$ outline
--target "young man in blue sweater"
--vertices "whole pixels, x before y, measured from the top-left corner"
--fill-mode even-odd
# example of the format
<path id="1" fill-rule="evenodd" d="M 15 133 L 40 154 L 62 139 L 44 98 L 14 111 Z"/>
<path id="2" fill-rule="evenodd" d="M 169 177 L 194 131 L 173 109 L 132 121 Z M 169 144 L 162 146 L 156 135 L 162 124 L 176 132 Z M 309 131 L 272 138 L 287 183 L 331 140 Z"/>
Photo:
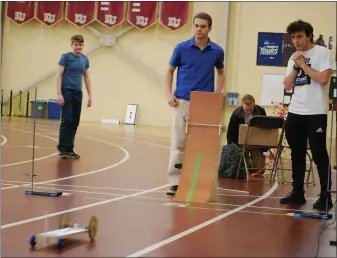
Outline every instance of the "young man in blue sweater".
<path id="1" fill-rule="evenodd" d="M 206 13 L 199 13 L 193 17 L 194 37 L 186 41 L 177 44 L 173 52 L 165 77 L 165 86 L 167 101 L 169 105 L 173 108 L 173 120 L 168 175 L 170 188 L 166 194 L 175 195 L 180 181 L 180 170 L 175 168 L 175 164 L 182 163 L 185 147 L 186 140 L 185 125 L 185 120 L 189 120 L 189 108 L 190 94 L 192 91 L 215 92 L 220 93 L 223 87 L 225 78 L 224 73 L 224 51 L 221 47 L 210 40 L 208 36 L 212 28 L 212 18 Z M 178 68 L 176 84 L 176 90 L 172 94 L 172 89 L 173 75 L 177 67 Z M 218 77 L 215 90 L 214 88 L 215 80 L 215 67 L 217 71 Z"/>
<path id="2" fill-rule="evenodd" d="M 88 95 L 88 100 L 87 107 L 91 107 L 91 98 L 92 94 L 91 89 L 91 84 L 88 71 L 89 69 L 89 61 L 87 56 L 83 55 L 82 52 L 84 45 L 84 38 L 80 35 L 76 35 L 71 38 L 71 44 L 73 51 L 64 54 L 63 53 L 59 62 L 59 67 L 57 77 L 57 96 L 58 102 L 62 107 L 62 115 L 59 136 L 59 143 L 57 147 L 59 152 L 59 156 L 63 158 L 69 158 L 78 159 L 81 155 L 74 153 L 74 143 L 75 137 L 79 123 L 81 114 L 83 93 L 82 92 L 82 82 L 83 76 Z"/>

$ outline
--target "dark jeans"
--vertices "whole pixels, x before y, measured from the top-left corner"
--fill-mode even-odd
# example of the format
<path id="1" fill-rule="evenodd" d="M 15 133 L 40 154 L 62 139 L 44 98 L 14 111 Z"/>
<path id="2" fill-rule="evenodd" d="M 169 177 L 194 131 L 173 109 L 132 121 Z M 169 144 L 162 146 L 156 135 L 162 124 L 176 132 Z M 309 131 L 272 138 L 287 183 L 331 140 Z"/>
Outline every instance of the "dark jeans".
<path id="1" fill-rule="evenodd" d="M 306 157 L 307 141 L 309 138 L 309 143 L 314 162 L 316 164 L 319 176 L 321 188 L 321 192 L 324 193 L 327 189 L 331 190 L 331 179 L 328 184 L 328 178 L 330 166 L 326 143 L 327 119 L 327 115 L 299 115 L 291 113 L 288 113 L 285 130 L 285 135 L 291 150 L 293 187 L 294 191 L 303 191 L 306 166 Z"/>
<path id="2" fill-rule="evenodd" d="M 64 100 L 64 104 L 62 108 L 62 113 L 60 129 L 59 136 L 59 140 L 58 151 L 64 151 L 69 152 L 73 151 L 74 145 L 74 141 L 77 130 L 80 120 L 83 94 L 81 90 L 62 89 L 62 93 Z"/>

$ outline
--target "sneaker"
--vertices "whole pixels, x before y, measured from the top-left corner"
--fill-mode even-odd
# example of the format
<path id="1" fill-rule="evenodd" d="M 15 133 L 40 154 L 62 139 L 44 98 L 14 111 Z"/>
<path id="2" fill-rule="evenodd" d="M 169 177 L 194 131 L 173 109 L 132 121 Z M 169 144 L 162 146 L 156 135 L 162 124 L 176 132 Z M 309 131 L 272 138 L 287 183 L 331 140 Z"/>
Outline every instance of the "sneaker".
<path id="1" fill-rule="evenodd" d="M 59 157 L 64 158 L 69 158 L 76 159 L 80 158 L 80 155 L 75 153 L 76 152 L 71 151 L 73 152 L 61 152 L 59 153 Z"/>
<path id="2" fill-rule="evenodd" d="M 283 204 L 287 204 L 302 205 L 306 203 L 306 200 L 304 196 L 304 191 L 297 192 L 293 191 L 292 191 L 288 193 L 284 198 L 280 199 L 280 203 Z"/>
<path id="3" fill-rule="evenodd" d="M 167 192 L 168 195 L 175 195 L 178 188 L 178 185 L 175 185 L 171 187 Z"/>
<path id="4" fill-rule="evenodd" d="M 331 194 L 320 193 L 319 198 L 313 205 L 313 209 L 320 210 L 324 211 L 329 210 L 333 207 L 332 199 L 331 198 Z M 326 205 L 328 205 L 328 209 L 326 209 Z"/>

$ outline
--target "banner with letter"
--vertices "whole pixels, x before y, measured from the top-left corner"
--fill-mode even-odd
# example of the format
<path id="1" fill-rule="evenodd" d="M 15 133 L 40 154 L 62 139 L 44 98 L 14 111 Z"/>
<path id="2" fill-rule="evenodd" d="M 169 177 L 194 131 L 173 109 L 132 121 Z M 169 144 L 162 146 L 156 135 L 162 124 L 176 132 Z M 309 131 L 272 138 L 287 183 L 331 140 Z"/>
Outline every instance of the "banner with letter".
<path id="1" fill-rule="evenodd" d="M 64 5 L 64 1 L 38 1 L 36 7 L 36 11 L 35 18 L 39 21 L 43 23 L 48 26 L 52 26 L 63 20 L 64 16 L 63 9 Z"/>
<path id="2" fill-rule="evenodd" d="M 131 1 L 133 2 L 128 2 L 128 22 L 135 27 L 141 30 L 148 28 L 153 25 L 156 24 L 157 20 L 157 7 L 158 3 L 156 2 L 142 2 L 144 1 L 137 2 Z"/>
<path id="3" fill-rule="evenodd" d="M 282 57 L 283 37 L 284 33 L 275 33 L 259 32 L 258 35 L 257 58 L 257 65 L 260 66 L 282 66 L 283 61 Z"/>
<path id="4" fill-rule="evenodd" d="M 7 4 L 7 16 L 13 21 L 18 24 L 23 24 L 33 19 L 34 17 L 35 6 L 35 2 L 33 1 L 8 1 Z"/>
<path id="5" fill-rule="evenodd" d="M 97 6 L 96 18 L 98 22 L 109 28 L 112 28 L 117 26 L 123 22 L 125 21 L 126 2 L 112 1 L 108 2 L 102 1 L 98 2 L 97 1 L 98 8 Z"/>
<path id="6" fill-rule="evenodd" d="M 173 31 L 174 31 L 185 26 L 188 22 L 189 16 L 189 2 L 181 1 L 174 2 L 170 2 L 162 1 L 161 3 L 160 1 L 159 21 L 163 26 Z"/>
<path id="7" fill-rule="evenodd" d="M 84 2 L 76 1 L 69 1 L 68 3 L 67 1 L 66 14 L 66 19 L 72 23 L 79 27 L 82 27 L 87 25 L 94 21 L 96 17 L 95 18 L 96 8 L 96 2 L 88 1 L 82 1 Z"/>

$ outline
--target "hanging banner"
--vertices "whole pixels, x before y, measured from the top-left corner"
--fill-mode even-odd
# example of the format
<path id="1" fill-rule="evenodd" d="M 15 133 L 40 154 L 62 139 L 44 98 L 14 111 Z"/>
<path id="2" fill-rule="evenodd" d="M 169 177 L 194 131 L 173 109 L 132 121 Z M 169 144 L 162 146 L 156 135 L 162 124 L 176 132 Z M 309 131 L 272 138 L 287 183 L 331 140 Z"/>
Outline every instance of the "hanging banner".
<path id="1" fill-rule="evenodd" d="M 7 16 L 13 21 L 18 24 L 22 24 L 26 23 L 34 18 L 35 4 L 35 2 L 31 1 L 13 1 L 15 2 L 8 1 L 7 4 L 8 5 L 7 12 Z"/>
<path id="2" fill-rule="evenodd" d="M 97 7 L 96 18 L 98 22 L 109 28 L 113 28 L 113 27 L 117 26 L 125 21 L 125 15 L 127 2 L 109 2 L 99 1 L 101 2 L 97 2 Z"/>
<path id="3" fill-rule="evenodd" d="M 160 2 L 159 20 L 160 24 L 169 29 L 173 31 L 174 31 L 185 26 L 188 22 L 189 16 L 189 2 L 181 1 L 182 2 L 179 1 L 175 2 Z"/>
<path id="4" fill-rule="evenodd" d="M 157 2 L 129 2 L 128 9 L 128 22 L 135 27 L 142 30 L 148 28 L 153 25 L 156 24 L 157 20 L 157 6 L 158 6 Z"/>
<path id="5" fill-rule="evenodd" d="M 64 17 L 63 12 L 64 2 L 60 1 L 40 1 L 38 2 L 37 2 L 35 18 L 39 21 L 43 23 L 48 26 L 52 26 L 58 23 L 63 20 Z"/>
<path id="6" fill-rule="evenodd" d="M 260 66 L 282 66 L 282 53 L 283 37 L 284 33 L 269 33 L 259 32 L 258 35 L 257 58 L 257 65 Z"/>
<path id="7" fill-rule="evenodd" d="M 77 26 L 80 27 L 86 26 L 95 20 L 96 6 L 96 2 L 86 1 L 81 2 L 73 1 L 69 1 L 68 3 L 67 1 L 66 15 L 66 19 Z"/>

